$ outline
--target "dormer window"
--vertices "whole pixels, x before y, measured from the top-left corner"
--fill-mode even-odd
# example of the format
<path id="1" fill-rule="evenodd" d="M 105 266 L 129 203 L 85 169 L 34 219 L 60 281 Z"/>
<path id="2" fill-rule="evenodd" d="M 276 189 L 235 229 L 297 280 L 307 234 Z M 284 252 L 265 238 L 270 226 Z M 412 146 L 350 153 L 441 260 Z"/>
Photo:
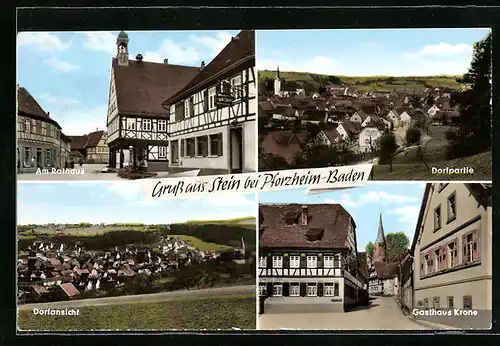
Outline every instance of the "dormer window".
<path id="1" fill-rule="evenodd" d="M 307 231 L 306 236 L 307 240 L 311 242 L 317 241 L 321 240 L 323 236 L 324 230 L 323 228 L 311 228 Z"/>

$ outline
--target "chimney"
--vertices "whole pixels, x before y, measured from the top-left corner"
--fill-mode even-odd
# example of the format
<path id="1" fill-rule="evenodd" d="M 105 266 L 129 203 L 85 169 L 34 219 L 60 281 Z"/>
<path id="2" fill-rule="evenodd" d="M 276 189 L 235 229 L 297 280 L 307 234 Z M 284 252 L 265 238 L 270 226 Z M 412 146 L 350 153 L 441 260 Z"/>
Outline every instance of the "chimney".
<path id="1" fill-rule="evenodd" d="M 144 59 L 143 58 L 142 54 L 137 54 L 136 56 L 136 60 L 140 62 Z"/>
<path id="2" fill-rule="evenodd" d="M 164 59 L 164 64 L 168 64 L 168 59 Z"/>
<path id="3" fill-rule="evenodd" d="M 305 226 L 308 224 L 308 207 L 307 205 L 303 205 L 302 207 L 302 211 L 300 217 L 300 225 Z"/>
<path id="4" fill-rule="evenodd" d="M 205 61 L 202 61 L 201 64 L 200 68 L 203 69 L 205 66 Z"/>
<path id="5" fill-rule="evenodd" d="M 50 118 L 50 112 L 47 112 L 47 114 Z"/>

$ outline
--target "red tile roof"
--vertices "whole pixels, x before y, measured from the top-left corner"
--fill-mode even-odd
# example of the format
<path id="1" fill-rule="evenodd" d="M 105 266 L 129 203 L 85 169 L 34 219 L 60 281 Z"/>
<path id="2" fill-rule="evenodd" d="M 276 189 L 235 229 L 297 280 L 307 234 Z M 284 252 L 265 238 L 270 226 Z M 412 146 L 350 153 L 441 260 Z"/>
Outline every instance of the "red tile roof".
<path id="1" fill-rule="evenodd" d="M 376 262 L 374 263 L 375 271 L 376 273 L 378 278 L 383 279 L 388 279 L 396 277 L 399 273 L 399 267 L 398 263 L 392 263 Z"/>
<path id="2" fill-rule="evenodd" d="M 91 133 L 80 136 L 67 136 L 70 138 L 71 142 L 71 149 L 78 150 L 82 150 L 87 148 L 96 147 L 101 139 L 104 133 L 104 131 L 100 130 L 101 131 L 96 131 Z"/>
<path id="3" fill-rule="evenodd" d="M 255 30 L 243 30 L 227 44 L 223 50 L 207 65 L 196 74 L 181 90 L 164 98 L 164 103 L 170 105 L 175 103 L 183 98 L 207 87 L 215 82 L 229 77 L 237 71 L 255 66 Z"/>
<path id="4" fill-rule="evenodd" d="M 116 91 L 118 113 L 122 115 L 127 115 L 149 117 L 163 117 L 167 118 L 168 114 L 166 109 L 162 105 L 163 101 L 168 98 L 181 89 L 199 72 L 199 68 L 186 66 L 130 60 L 128 66 L 119 66 L 116 58 L 112 59 L 112 68 L 114 72 Z"/>
<path id="5" fill-rule="evenodd" d="M 66 295 L 69 297 L 73 297 L 79 295 L 80 293 L 76 287 L 71 283 L 65 283 L 57 285 L 66 293 Z"/>
<path id="6" fill-rule="evenodd" d="M 301 212 L 304 205 L 300 204 L 260 204 L 259 209 L 262 216 L 262 225 L 264 229 L 260 237 L 259 243 L 261 248 L 291 248 L 344 249 L 348 248 L 347 239 L 347 235 L 349 227 L 349 223 L 354 223 L 349 213 L 339 204 L 307 204 L 308 222 L 306 226 L 302 226 L 295 222 L 290 225 L 290 218 L 297 218 Z M 306 234 L 312 229 L 323 229 L 323 234 L 320 240 L 308 241 Z"/>

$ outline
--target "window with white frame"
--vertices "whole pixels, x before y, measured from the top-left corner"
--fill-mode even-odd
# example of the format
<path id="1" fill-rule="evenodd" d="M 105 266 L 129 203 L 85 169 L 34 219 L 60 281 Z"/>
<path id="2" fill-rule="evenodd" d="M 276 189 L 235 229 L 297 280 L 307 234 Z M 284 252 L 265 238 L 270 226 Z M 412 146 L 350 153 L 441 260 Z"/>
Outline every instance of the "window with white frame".
<path id="1" fill-rule="evenodd" d="M 32 119 L 31 124 L 31 131 L 32 133 L 36 133 L 37 121 L 34 119 Z"/>
<path id="2" fill-rule="evenodd" d="M 242 80 L 241 75 L 239 75 L 235 77 L 231 80 L 232 88 L 231 87 L 232 92 L 232 95 L 236 100 L 241 98 L 243 94 L 242 89 Z"/>
<path id="3" fill-rule="evenodd" d="M 259 268 L 267 268 L 267 257 L 265 256 L 260 256 L 259 259 Z"/>
<path id="4" fill-rule="evenodd" d="M 307 296 L 317 296 L 317 283 L 308 283 L 307 286 Z"/>
<path id="5" fill-rule="evenodd" d="M 290 256 L 289 258 L 290 264 L 290 268 L 300 268 L 300 256 Z"/>
<path id="6" fill-rule="evenodd" d="M 273 264 L 272 262 L 273 268 L 282 268 L 283 264 L 283 257 L 281 256 L 273 256 Z"/>
<path id="7" fill-rule="evenodd" d="M 208 89 L 208 93 L 209 109 L 211 110 L 215 108 L 216 89 L 215 87 Z"/>
<path id="8" fill-rule="evenodd" d="M 266 296 L 267 292 L 267 285 L 265 284 L 260 284 L 259 287 L 259 296 Z"/>
<path id="9" fill-rule="evenodd" d="M 188 99 L 184 101 L 184 105 L 185 115 L 186 118 L 192 116 L 191 107 L 191 99 Z"/>
<path id="10" fill-rule="evenodd" d="M 47 136 L 47 123 L 43 122 L 42 123 L 42 135 Z"/>
<path id="11" fill-rule="evenodd" d="M 159 149 L 159 157 L 162 158 L 166 158 L 167 156 L 167 148 L 165 146 L 161 146 L 157 149 Z"/>
<path id="12" fill-rule="evenodd" d="M 307 268 L 317 268 L 317 256 L 307 256 Z"/>
<path id="13" fill-rule="evenodd" d="M 334 268 L 334 257 L 332 256 L 325 256 L 323 257 L 324 261 L 324 268 Z"/>
<path id="14" fill-rule="evenodd" d="M 300 285 L 297 283 L 290 283 L 289 290 L 289 296 L 291 296 L 295 297 L 300 296 Z"/>
<path id="15" fill-rule="evenodd" d="M 334 284 L 332 283 L 324 283 L 324 295 L 327 296 L 334 296 Z"/>
<path id="16" fill-rule="evenodd" d="M 274 284 L 273 289 L 273 296 L 282 296 L 283 294 L 283 285 L 281 284 Z"/>
<path id="17" fill-rule="evenodd" d="M 26 132 L 30 132 L 30 124 L 31 126 L 30 120 L 25 120 L 24 125 L 24 131 Z"/>
<path id="18" fill-rule="evenodd" d="M 127 130 L 135 130 L 136 128 L 136 120 L 133 118 L 127 118 L 126 121 L 126 126 Z"/>
<path id="19" fill-rule="evenodd" d="M 334 256 L 334 267 L 337 268 L 341 268 L 341 256 L 339 253 L 338 255 Z"/>
<path id="20" fill-rule="evenodd" d="M 158 131 L 161 132 L 166 132 L 166 120 L 158 120 Z"/>
<path id="21" fill-rule="evenodd" d="M 142 126 L 142 130 L 145 131 L 151 131 L 152 127 L 151 123 L 151 119 L 143 119 Z"/>

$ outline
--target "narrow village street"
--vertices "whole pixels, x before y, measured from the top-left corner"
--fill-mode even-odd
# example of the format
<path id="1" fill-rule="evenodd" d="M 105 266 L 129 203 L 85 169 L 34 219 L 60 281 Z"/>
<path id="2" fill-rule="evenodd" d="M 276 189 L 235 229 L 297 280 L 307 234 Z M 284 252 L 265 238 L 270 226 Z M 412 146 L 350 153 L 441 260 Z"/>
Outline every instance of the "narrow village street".
<path id="1" fill-rule="evenodd" d="M 414 322 L 404 315 L 395 300 L 391 297 L 379 297 L 371 301 L 371 305 L 358 307 L 346 313 L 318 313 L 296 314 L 263 314 L 259 316 L 258 323 L 258 329 L 265 330 L 274 330 L 284 328 L 289 329 L 312 330 L 423 330 L 430 329 Z"/>

